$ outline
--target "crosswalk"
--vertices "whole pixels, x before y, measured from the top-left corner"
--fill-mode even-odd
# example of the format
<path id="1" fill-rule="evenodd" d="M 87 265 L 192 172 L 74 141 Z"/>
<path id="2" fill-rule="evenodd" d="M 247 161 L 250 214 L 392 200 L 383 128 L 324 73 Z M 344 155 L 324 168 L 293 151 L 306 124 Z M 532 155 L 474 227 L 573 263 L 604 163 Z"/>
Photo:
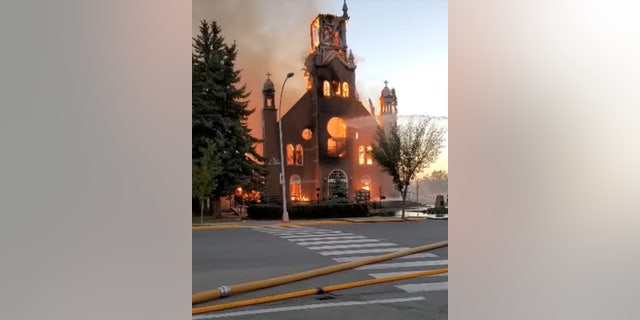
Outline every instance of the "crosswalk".
<path id="1" fill-rule="evenodd" d="M 316 252 L 321 255 L 330 257 L 338 263 L 343 263 L 379 255 L 410 249 L 397 244 L 378 239 L 374 239 L 355 234 L 313 227 L 295 226 L 265 226 L 255 228 L 255 230 L 277 236 Z M 443 268 L 448 265 L 448 260 L 429 252 L 423 252 L 384 262 L 362 266 L 355 269 L 366 272 L 373 278 L 381 278 L 412 273 L 425 270 Z M 440 291 L 448 291 L 448 286 L 447 273 L 433 276 L 411 279 L 420 282 L 395 285 L 395 287 L 405 292 L 414 293 Z"/>

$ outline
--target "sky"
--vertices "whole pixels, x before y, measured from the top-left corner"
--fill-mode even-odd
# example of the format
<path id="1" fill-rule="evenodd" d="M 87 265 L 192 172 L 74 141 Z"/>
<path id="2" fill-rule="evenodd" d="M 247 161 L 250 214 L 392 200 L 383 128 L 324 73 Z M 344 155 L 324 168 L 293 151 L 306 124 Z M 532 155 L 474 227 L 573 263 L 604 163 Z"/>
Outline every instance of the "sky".
<path id="1" fill-rule="evenodd" d="M 368 108 L 368 99 L 372 100 L 378 111 L 377 102 L 385 80 L 396 90 L 398 98 L 398 112 L 399 116 L 416 115 L 426 115 L 436 117 L 439 124 L 448 128 L 448 2 L 441 0 L 347 0 L 348 12 L 350 19 L 347 25 L 347 45 L 353 52 L 357 66 L 356 73 L 356 86 L 362 102 Z M 262 87 L 268 71 L 276 87 L 276 101 L 279 102 L 281 86 L 288 72 L 294 72 L 295 76 L 287 81 L 282 98 L 282 109 L 285 113 L 304 93 L 306 83 L 301 70 L 309 50 L 309 24 L 319 14 L 328 14 L 342 15 L 343 0 L 192 0 L 193 36 L 197 34 L 201 19 L 218 22 L 227 43 L 236 43 L 238 50 L 236 67 L 241 70 L 241 81 L 251 93 L 249 107 L 256 110 L 249 120 L 249 126 L 254 136 L 261 138 Z M 448 170 L 448 150 L 446 146 L 438 160 L 426 170 Z"/>

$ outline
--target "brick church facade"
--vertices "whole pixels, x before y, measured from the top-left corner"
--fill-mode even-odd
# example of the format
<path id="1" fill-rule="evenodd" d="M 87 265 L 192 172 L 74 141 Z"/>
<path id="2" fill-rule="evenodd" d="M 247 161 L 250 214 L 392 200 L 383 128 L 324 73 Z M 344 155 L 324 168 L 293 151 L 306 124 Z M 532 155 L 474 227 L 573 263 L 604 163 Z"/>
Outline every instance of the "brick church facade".
<path id="1" fill-rule="evenodd" d="M 354 201 L 357 194 L 366 194 L 369 190 L 372 201 L 382 195 L 390 196 L 394 192 L 391 178 L 380 169 L 370 154 L 374 131 L 380 126 L 386 126 L 397 120 L 397 101 L 394 90 L 387 87 L 387 81 L 381 93 L 378 116 L 371 102 L 368 110 L 356 95 L 356 68 L 352 51 L 347 52 L 346 25 L 349 18 L 345 1 L 342 15 L 320 14 L 310 24 L 310 52 L 305 62 L 306 91 L 282 118 L 282 140 L 285 169 L 284 179 L 288 202 L 316 201 L 342 195 Z M 280 169 L 280 150 L 278 112 L 275 104 L 276 92 L 272 80 L 266 79 L 263 88 L 264 104 L 262 114 L 263 152 L 269 172 L 263 196 L 274 201 L 281 201 Z"/>

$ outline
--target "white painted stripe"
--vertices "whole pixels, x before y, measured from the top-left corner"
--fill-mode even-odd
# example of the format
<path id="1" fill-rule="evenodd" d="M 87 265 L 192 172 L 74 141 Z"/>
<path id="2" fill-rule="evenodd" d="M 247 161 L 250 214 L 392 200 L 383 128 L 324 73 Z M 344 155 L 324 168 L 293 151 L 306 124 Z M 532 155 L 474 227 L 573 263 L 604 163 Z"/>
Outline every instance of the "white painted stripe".
<path id="1" fill-rule="evenodd" d="M 407 259 L 426 258 L 436 258 L 439 256 L 438 255 L 431 253 L 417 253 L 419 254 L 415 254 L 398 258 L 399 259 Z M 351 257 L 343 257 L 333 258 L 334 261 L 339 262 L 349 262 L 362 259 L 375 257 L 373 256 L 353 256 Z"/>
<path id="2" fill-rule="evenodd" d="M 307 240 L 302 238 L 315 238 L 322 237 L 337 236 L 341 236 L 344 235 L 338 232 L 337 232 L 335 233 L 305 233 L 286 235 L 279 235 L 279 237 L 287 240 L 294 239 L 302 239 L 299 241 L 305 241 Z"/>
<path id="3" fill-rule="evenodd" d="M 391 248 L 371 249 L 349 250 L 330 251 L 320 252 L 318 253 L 325 256 L 340 255 L 357 254 L 380 253 L 386 253 L 393 252 L 411 249 L 406 247 L 402 247 L 400 248 Z"/>
<path id="4" fill-rule="evenodd" d="M 312 230 L 316 229 L 317 231 L 317 228 L 313 228 L 291 227 L 271 227 L 267 228 L 260 228 L 262 229 L 269 232 L 288 232 L 306 230 Z"/>
<path id="5" fill-rule="evenodd" d="M 295 233 L 341 233 L 341 231 L 335 230 L 324 230 L 317 229 L 313 230 L 300 230 Z"/>
<path id="6" fill-rule="evenodd" d="M 295 231 L 312 230 L 325 230 L 323 229 L 311 227 L 280 227 L 276 228 L 270 229 L 270 231 L 281 232 L 291 232 Z"/>
<path id="7" fill-rule="evenodd" d="M 356 268 L 356 270 L 370 270 L 389 269 L 394 268 L 413 267 L 434 266 L 447 265 L 449 260 L 432 260 L 430 261 L 412 261 L 408 262 L 388 263 L 383 263 L 361 266 L 363 267 Z"/>
<path id="8" fill-rule="evenodd" d="M 320 237 L 325 235 L 329 236 L 346 235 L 353 235 L 355 234 L 347 233 L 343 233 L 339 231 L 333 231 L 331 232 L 315 233 L 311 233 L 303 235 L 301 235 L 281 236 L 282 238 L 287 239 L 295 238 L 314 237 Z"/>
<path id="9" fill-rule="evenodd" d="M 288 233 L 280 232 L 274 232 L 270 233 L 270 234 L 278 236 L 290 236 L 299 235 L 318 234 L 322 234 L 327 233 L 324 231 L 300 231 L 296 232 L 286 232 Z"/>
<path id="10" fill-rule="evenodd" d="M 308 249 L 313 250 L 321 250 L 342 249 L 356 248 L 373 247 L 382 247 L 397 246 L 397 244 L 391 243 L 365 243 L 363 244 L 341 245 L 319 246 L 311 247 L 307 247 Z"/>
<path id="11" fill-rule="evenodd" d="M 394 276 L 410 274 L 415 273 L 420 271 L 404 271 L 402 272 L 397 272 L 377 273 L 373 273 L 368 275 L 370 276 L 377 279 L 378 278 L 384 278 Z M 442 276 L 446 276 L 449 274 L 447 273 L 440 273 L 442 274 L 437 274 L 429 276 L 424 276 L 427 277 Z"/>
<path id="12" fill-rule="evenodd" d="M 439 291 L 443 291 L 448 290 L 448 282 L 439 282 L 437 283 L 426 283 L 414 284 L 396 285 L 395 287 L 410 293 L 425 292 Z"/>
<path id="13" fill-rule="evenodd" d="M 332 244 L 340 244 L 357 243 L 378 242 L 381 240 L 373 239 L 352 239 L 350 240 L 346 240 L 324 241 L 319 241 L 303 242 L 299 242 L 296 244 L 304 246 L 311 245 Z"/>
<path id="14" fill-rule="evenodd" d="M 264 232 L 272 234 L 285 235 L 300 233 L 307 233 L 316 232 L 316 233 L 320 232 L 333 231 L 331 230 L 310 229 L 295 229 L 293 230 L 261 230 Z"/>
<path id="15" fill-rule="evenodd" d="M 239 311 L 223 313 L 212 313 L 192 316 L 192 320 L 210 319 L 217 318 L 223 318 L 237 316 L 242 316 L 290 311 L 305 310 L 321 308 L 352 306 L 356 306 L 378 304 L 399 303 L 425 300 L 427 298 L 421 297 L 411 297 L 407 298 L 386 299 L 365 301 L 350 301 L 344 302 L 324 303 L 314 304 L 283 307 L 260 309 L 255 310 Z"/>
<path id="16" fill-rule="evenodd" d="M 327 237 L 307 238 L 296 238 L 286 239 L 293 242 L 302 241 L 308 241 L 329 240 L 350 239 L 364 239 L 367 237 L 361 236 L 339 236 L 335 237 Z"/>
<path id="17" fill-rule="evenodd" d="M 257 227 L 260 229 L 270 231 L 287 230 L 304 229 L 301 227 L 291 227 L 273 226 L 265 226 L 263 227 Z M 311 228 L 303 228 L 306 229 L 313 229 Z"/>
<path id="18" fill-rule="evenodd" d="M 325 231 L 325 230 L 314 228 L 268 228 L 270 229 L 259 228 L 258 230 L 265 232 L 272 233 L 291 233 L 295 232 L 312 231 Z"/>

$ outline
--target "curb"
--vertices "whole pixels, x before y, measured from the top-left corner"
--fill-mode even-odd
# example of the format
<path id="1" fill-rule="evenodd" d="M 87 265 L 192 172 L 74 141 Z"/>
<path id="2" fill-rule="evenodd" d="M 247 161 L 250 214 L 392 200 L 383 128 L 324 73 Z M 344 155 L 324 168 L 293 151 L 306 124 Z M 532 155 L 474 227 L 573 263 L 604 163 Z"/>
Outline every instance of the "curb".
<path id="1" fill-rule="evenodd" d="M 209 225 L 205 226 L 192 226 L 192 230 L 210 230 L 229 229 L 247 228 L 251 228 L 251 226 L 230 225 L 222 225 L 218 226 L 212 225 Z"/>
<path id="2" fill-rule="evenodd" d="M 252 228 L 264 226 L 273 226 L 288 227 L 303 226 L 326 225 L 348 224 L 361 223 L 370 223 L 393 222 L 418 222 L 427 220 L 427 218 L 389 218 L 387 219 L 350 219 L 332 220 L 314 221 L 286 222 L 288 223 L 279 222 L 270 224 L 256 225 L 241 225 L 237 224 L 223 225 L 214 225 L 192 226 L 192 230 L 212 230 L 227 229 L 248 228 Z"/>
<path id="3" fill-rule="evenodd" d="M 416 217 L 408 217 L 404 218 L 389 218 L 371 219 L 367 220 L 363 219 L 362 220 L 356 219 L 345 219 L 343 220 L 348 221 L 352 223 L 368 223 L 389 222 L 411 222 L 422 221 L 426 220 L 426 218 Z"/>

